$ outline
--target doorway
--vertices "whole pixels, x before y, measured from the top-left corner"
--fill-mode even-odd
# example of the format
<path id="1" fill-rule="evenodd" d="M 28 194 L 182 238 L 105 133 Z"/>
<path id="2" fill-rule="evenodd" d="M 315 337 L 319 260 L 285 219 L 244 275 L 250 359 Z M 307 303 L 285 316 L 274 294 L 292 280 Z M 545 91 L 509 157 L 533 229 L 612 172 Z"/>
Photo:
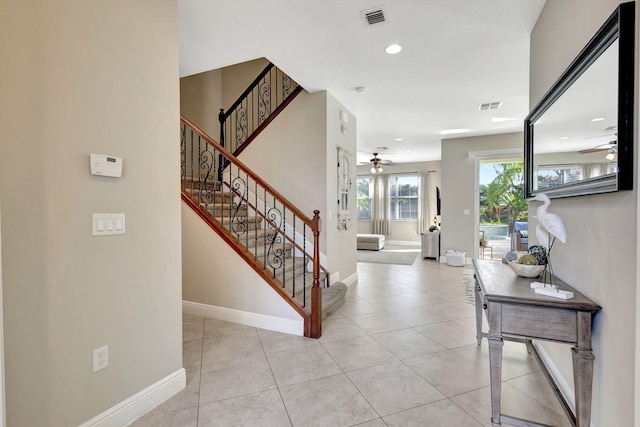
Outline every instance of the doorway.
<path id="1" fill-rule="evenodd" d="M 518 250 L 518 245 L 522 240 L 517 238 L 528 234 L 527 227 L 528 205 L 524 197 L 523 185 L 524 181 L 524 164 L 521 158 L 511 159 L 480 159 L 478 167 L 478 222 L 477 226 L 479 247 L 478 258 L 493 259 L 503 259 L 509 250 Z"/>

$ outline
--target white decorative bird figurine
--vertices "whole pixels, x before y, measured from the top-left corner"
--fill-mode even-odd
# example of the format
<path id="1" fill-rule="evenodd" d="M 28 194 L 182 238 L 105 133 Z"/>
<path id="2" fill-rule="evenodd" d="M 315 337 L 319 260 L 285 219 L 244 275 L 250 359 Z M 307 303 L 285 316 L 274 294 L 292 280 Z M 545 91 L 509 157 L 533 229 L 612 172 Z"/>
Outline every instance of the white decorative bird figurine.
<path id="1" fill-rule="evenodd" d="M 566 229 L 562 220 L 557 214 L 547 212 L 547 209 L 550 204 L 550 198 L 544 193 L 539 193 L 534 198 L 534 200 L 543 202 L 543 204 L 537 208 L 536 212 L 539 224 L 542 226 L 543 230 L 539 233 L 536 227 L 536 235 L 539 240 L 545 235 L 541 232 L 545 230 L 548 234 L 545 240 L 548 244 L 552 237 L 558 238 L 562 243 L 566 243 L 567 239 L 567 234 Z M 543 240 L 539 242 L 543 245 Z"/>
<path id="2" fill-rule="evenodd" d="M 552 241 L 551 237 L 547 231 L 543 229 L 541 225 L 539 223 L 536 227 L 535 231 L 539 244 L 549 250 L 552 243 Z"/>

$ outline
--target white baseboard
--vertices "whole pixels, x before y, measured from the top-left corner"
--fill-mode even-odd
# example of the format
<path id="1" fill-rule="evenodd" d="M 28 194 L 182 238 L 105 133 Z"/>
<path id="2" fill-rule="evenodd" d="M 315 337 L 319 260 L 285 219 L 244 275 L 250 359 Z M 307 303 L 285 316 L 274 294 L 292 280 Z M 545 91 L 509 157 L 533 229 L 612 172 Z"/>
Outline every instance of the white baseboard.
<path id="1" fill-rule="evenodd" d="M 341 282 L 350 287 L 353 284 L 357 283 L 358 279 L 358 273 L 356 272 L 351 275 L 347 277 Z"/>
<path id="2" fill-rule="evenodd" d="M 418 246 L 422 245 L 420 240 L 412 241 L 391 240 L 385 240 L 385 245 L 389 245 L 408 246 Z"/>
<path id="3" fill-rule="evenodd" d="M 185 313 L 217 319 L 254 327 L 301 336 L 304 336 L 304 323 L 303 319 L 297 320 L 283 318 L 267 315 L 248 312 L 182 300 L 183 312 Z"/>
<path id="4" fill-rule="evenodd" d="M 575 394 L 573 386 L 569 384 L 561 374 L 557 367 L 549 355 L 544 349 L 544 348 L 535 341 L 531 342 L 539 354 L 546 368 L 566 401 L 575 415 Z"/>
<path id="5" fill-rule="evenodd" d="M 331 273 L 330 272 L 330 277 L 331 283 L 337 282 L 341 281 L 341 273 L 339 269 L 338 271 Z"/>
<path id="6" fill-rule="evenodd" d="M 130 424 L 186 387 L 186 371 L 182 368 L 148 387 L 88 421 L 80 425 L 80 427 L 92 427 L 97 426 L 112 427 L 125 426 Z"/>

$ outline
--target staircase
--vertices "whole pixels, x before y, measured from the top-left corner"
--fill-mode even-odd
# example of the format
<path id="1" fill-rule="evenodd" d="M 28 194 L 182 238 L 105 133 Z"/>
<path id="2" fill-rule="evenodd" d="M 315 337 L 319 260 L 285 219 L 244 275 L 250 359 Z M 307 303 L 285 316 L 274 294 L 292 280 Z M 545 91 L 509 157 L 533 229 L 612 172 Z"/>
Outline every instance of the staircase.
<path id="1" fill-rule="evenodd" d="M 338 282 L 331 284 L 328 272 L 320 265 L 319 246 L 320 224 L 319 212 L 315 210 L 313 218 L 308 217 L 260 178 L 232 154 L 182 116 L 181 121 L 181 169 L 182 199 L 215 231 L 285 300 L 304 318 L 304 336 L 320 338 L 322 320 L 339 308 L 344 302 L 347 286 Z"/>

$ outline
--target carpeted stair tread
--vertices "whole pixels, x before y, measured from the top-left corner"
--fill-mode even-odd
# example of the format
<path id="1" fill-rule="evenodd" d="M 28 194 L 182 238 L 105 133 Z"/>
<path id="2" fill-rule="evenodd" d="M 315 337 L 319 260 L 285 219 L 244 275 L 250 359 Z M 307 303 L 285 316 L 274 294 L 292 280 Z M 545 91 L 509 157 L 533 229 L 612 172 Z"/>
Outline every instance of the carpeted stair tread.
<path id="1" fill-rule="evenodd" d="M 221 203 L 229 203 L 231 198 L 231 194 L 216 187 L 216 188 L 209 186 L 206 188 L 201 188 L 197 186 L 191 187 L 187 186 L 185 190 L 193 199 L 199 202 L 208 203 L 216 202 Z"/>
<path id="2" fill-rule="evenodd" d="M 237 242 L 250 250 L 257 246 L 264 246 L 266 243 L 267 247 L 271 242 L 276 234 L 275 230 L 266 230 L 263 228 L 258 229 L 250 230 L 239 233 L 231 232 L 232 236 L 236 239 Z"/>
<path id="3" fill-rule="evenodd" d="M 322 288 L 322 318 L 323 320 L 335 312 L 344 304 L 348 287 L 343 282 L 334 282 L 328 287 Z M 309 306 L 310 304 L 310 296 L 309 298 Z"/>
<path id="4" fill-rule="evenodd" d="M 232 215 L 239 215 L 246 218 L 248 209 L 247 205 L 233 206 L 228 203 L 202 203 L 201 201 L 200 205 L 204 208 L 210 213 L 216 216 L 225 215 L 229 216 Z"/>
<path id="5" fill-rule="evenodd" d="M 222 187 L 221 182 L 213 180 L 211 178 L 206 180 L 206 182 L 203 180 L 195 178 L 191 179 L 192 178 L 181 179 L 181 184 L 185 189 L 187 191 L 191 190 L 204 189 L 210 190 L 221 191 Z"/>
<path id="6" fill-rule="evenodd" d="M 253 247 L 249 247 L 248 250 L 252 253 L 258 258 L 263 258 L 265 252 L 271 256 L 281 256 L 285 258 L 291 258 L 293 245 L 289 243 L 282 244 L 278 243 L 272 247 L 269 245 L 258 245 L 257 248 Z"/>

